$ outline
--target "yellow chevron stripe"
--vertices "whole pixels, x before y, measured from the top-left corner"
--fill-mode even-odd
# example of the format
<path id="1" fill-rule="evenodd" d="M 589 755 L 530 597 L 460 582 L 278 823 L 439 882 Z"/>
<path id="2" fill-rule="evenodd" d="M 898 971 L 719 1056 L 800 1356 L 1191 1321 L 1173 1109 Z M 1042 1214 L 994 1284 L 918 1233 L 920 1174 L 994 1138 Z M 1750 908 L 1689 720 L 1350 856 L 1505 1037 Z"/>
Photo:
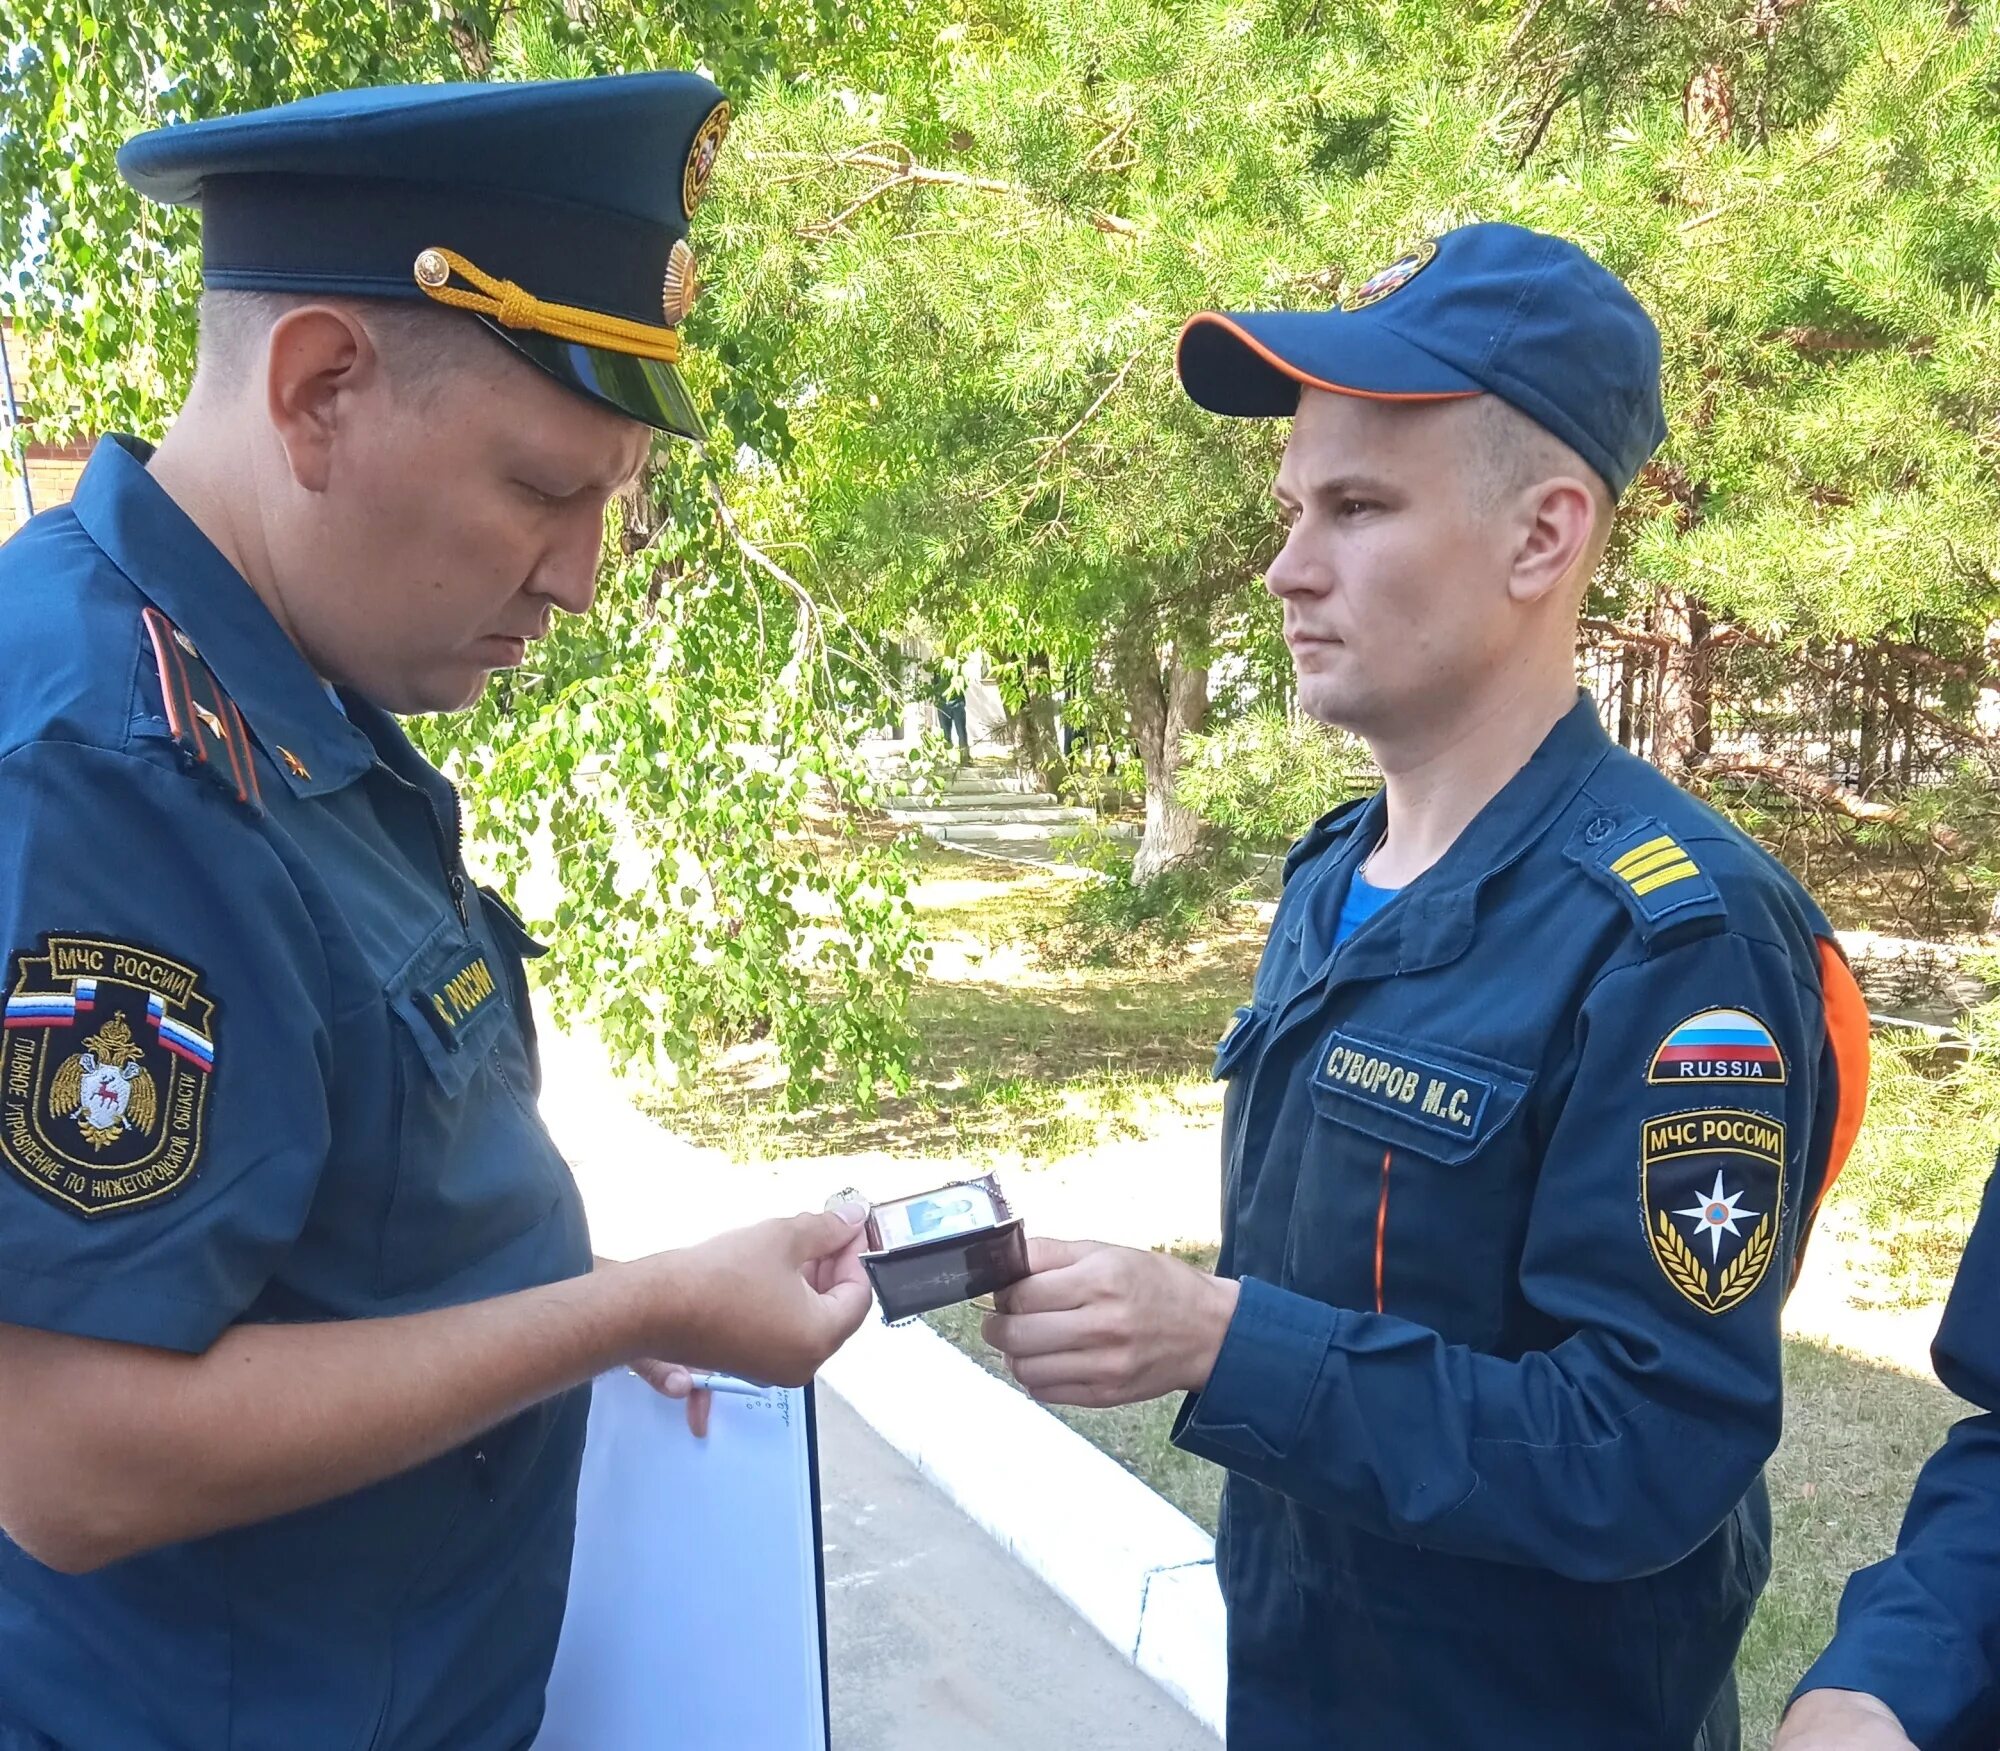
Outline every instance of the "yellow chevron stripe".
<path id="1" fill-rule="evenodd" d="M 1662 835 L 1622 855 L 1610 865 L 1611 871 L 1622 876 L 1628 873 L 1629 867 L 1663 850 L 1675 849 L 1675 842 L 1670 835 Z"/>
<path id="2" fill-rule="evenodd" d="M 1634 894 L 1642 896 L 1672 883 L 1698 876 L 1700 872 L 1694 863 L 1683 860 L 1631 884 Z"/>
<path id="3" fill-rule="evenodd" d="M 1627 882 L 1634 882 L 1687 857 L 1687 853 L 1677 845 L 1671 846 L 1618 872 Z"/>

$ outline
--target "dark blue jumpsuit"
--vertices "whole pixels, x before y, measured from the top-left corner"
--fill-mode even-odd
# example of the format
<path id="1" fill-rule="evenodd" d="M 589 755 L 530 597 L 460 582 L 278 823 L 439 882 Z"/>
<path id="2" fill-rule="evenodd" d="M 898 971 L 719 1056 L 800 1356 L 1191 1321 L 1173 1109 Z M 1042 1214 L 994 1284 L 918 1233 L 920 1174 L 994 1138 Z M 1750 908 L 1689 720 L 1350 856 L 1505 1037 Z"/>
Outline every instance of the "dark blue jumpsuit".
<path id="1" fill-rule="evenodd" d="M 1716 1751 L 1736 1744 L 1732 1660 L 1769 1566 L 1769 1517 L 1760 1473 L 1781 1429 L 1780 1310 L 1814 1206 L 1858 1125 L 1866 1078 L 1866 1015 L 1823 917 L 1789 874 L 1734 829 L 1609 741 L 1583 698 L 1443 857 L 1335 950 L 1334 930 L 1353 870 L 1382 835 L 1380 795 L 1327 816 L 1295 850 L 1253 996 L 1217 1054 L 1225 1080 L 1223 1274 L 1242 1279 L 1240 1304 L 1206 1388 L 1184 1405 L 1176 1441 L 1228 1469 L 1217 1565 L 1229 1614 L 1229 1743 L 1262 1751 L 1453 1751 L 1476 1745 L 1571 1751 Z"/>
<path id="2" fill-rule="evenodd" d="M 1892 1557 L 1853 1576 L 1842 1599 L 1836 1636 L 1799 1687 L 1864 1691 L 1886 1702 L 1921 1751 L 1989 1751 L 2000 1742 L 2000 1174 L 1989 1183 L 1932 1351 L 1940 1381 L 1977 1410 L 1956 1425 L 1920 1474 Z"/>
<path id="3" fill-rule="evenodd" d="M 355 1320 L 467 1302 L 587 1273 L 592 1256 L 576 1188 L 536 1114 L 537 1069 L 520 957 L 534 950 L 510 912 L 467 882 L 453 791 L 386 716 L 355 697 L 332 698 L 246 584 L 146 473 L 146 446 L 115 438 L 100 443 L 71 505 L 38 516 L 0 551 L 10 661 L 0 685 L 0 812 L 12 845 L 0 873 L 0 949 L 8 957 L 0 1096 L 0 1322 L 198 1354 L 235 1323 Z M 79 1578 L 52 1572 L 0 1537 L 0 1749 L 82 1751 L 480 1751 L 532 1742 L 564 1605 L 586 1397 L 572 1392 L 406 1474 L 303 1512 L 132 1558 Z"/>

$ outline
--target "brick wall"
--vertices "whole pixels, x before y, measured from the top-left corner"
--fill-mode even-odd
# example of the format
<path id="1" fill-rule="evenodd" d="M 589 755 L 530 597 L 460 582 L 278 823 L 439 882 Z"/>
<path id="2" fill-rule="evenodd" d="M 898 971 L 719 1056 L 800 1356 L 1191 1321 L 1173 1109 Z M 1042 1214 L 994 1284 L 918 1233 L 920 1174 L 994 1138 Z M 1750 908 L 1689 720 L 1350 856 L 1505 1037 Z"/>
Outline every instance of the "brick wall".
<path id="1" fill-rule="evenodd" d="M 73 494 L 91 448 L 90 444 L 48 445 L 30 442 L 27 447 L 27 478 L 36 512 L 66 502 Z M 30 383 L 25 351 L 9 322 L 0 322 L 0 345 L 5 345 L 17 403 L 25 408 L 29 403 Z M 21 520 L 21 497 L 18 483 L 9 475 L 0 482 L 0 541 L 12 534 Z M 4 430 L 4 410 L 0 410 L 0 430 Z"/>
<path id="2" fill-rule="evenodd" d="M 28 476 L 34 507 L 38 512 L 67 501 L 73 494 L 89 454 L 89 446 L 54 447 L 29 446 Z M 12 534 L 22 519 L 18 487 L 11 480 L 0 490 L 0 541 Z"/>

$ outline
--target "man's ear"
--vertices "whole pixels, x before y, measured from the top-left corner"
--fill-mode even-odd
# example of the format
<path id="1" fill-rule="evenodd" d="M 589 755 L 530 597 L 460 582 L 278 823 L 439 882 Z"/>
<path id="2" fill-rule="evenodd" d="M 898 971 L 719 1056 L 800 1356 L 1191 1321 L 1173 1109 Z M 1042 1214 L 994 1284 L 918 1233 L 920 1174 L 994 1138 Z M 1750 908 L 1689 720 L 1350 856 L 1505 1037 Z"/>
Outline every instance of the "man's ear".
<path id="1" fill-rule="evenodd" d="M 1597 497 L 1586 482 L 1571 476 L 1556 476 L 1525 489 L 1516 526 L 1518 536 L 1508 590 L 1513 600 L 1524 604 L 1537 603 L 1564 589 L 1592 552 L 1598 513 Z"/>
<path id="2" fill-rule="evenodd" d="M 355 393 L 371 385 L 381 372 L 380 356 L 366 328 L 354 314 L 334 305 L 310 304 L 289 310 L 273 324 L 266 341 L 266 411 L 298 486 L 311 493 L 325 490 L 331 476 L 332 451 L 343 417 L 351 414 Z"/>

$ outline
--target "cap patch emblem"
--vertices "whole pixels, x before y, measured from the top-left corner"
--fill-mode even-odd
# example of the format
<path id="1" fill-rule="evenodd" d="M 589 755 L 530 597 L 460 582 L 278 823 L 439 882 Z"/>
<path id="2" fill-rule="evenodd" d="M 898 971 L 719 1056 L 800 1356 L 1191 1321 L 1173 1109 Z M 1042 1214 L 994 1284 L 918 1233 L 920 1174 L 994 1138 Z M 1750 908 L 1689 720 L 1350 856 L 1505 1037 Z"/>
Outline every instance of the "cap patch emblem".
<path id="1" fill-rule="evenodd" d="M 725 102 L 717 105 L 702 123 L 694 138 L 684 170 L 683 189 L 683 210 L 691 218 L 705 193 L 731 119 L 730 106 Z"/>
<path id="2" fill-rule="evenodd" d="M 698 284 L 694 253 L 684 239 L 676 239 L 670 251 L 664 278 L 662 304 L 664 319 L 669 326 L 678 325 L 688 313 L 695 299 Z"/>
<path id="3" fill-rule="evenodd" d="M 1428 265 L 1437 255 L 1436 241 L 1426 240 L 1417 247 L 1373 275 L 1340 301 L 1341 310 L 1351 313 L 1381 301 L 1405 285 Z"/>

